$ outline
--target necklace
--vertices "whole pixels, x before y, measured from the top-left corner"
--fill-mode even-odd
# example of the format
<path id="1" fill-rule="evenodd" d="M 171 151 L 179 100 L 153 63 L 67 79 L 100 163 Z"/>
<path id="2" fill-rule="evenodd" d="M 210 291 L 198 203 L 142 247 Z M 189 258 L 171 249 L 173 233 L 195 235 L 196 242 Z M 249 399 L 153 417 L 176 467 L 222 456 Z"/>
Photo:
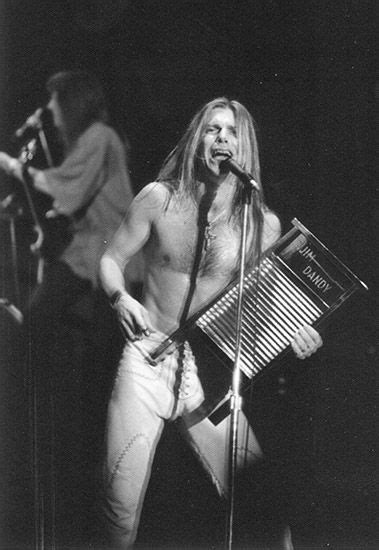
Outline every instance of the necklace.
<path id="1" fill-rule="evenodd" d="M 204 231 L 204 249 L 206 252 L 209 248 L 212 242 L 217 238 L 216 234 L 212 232 L 212 230 L 216 224 L 223 214 L 225 212 L 221 211 L 212 221 L 207 220 L 207 222 Z"/>

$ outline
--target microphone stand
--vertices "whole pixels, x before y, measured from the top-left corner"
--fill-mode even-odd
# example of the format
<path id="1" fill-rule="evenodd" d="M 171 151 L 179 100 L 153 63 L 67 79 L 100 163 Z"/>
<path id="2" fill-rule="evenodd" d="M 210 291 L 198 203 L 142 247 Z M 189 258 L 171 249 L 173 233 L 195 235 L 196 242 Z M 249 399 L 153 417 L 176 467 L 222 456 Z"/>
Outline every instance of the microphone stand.
<path id="1" fill-rule="evenodd" d="M 38 132 L 39 137 L 42 149 L 43 149 L 47 163 L 47 164 L 49 168 L 53 167 L 53 160 L 47 140 L 45 132 L 43 128 L 42 123 L 39 127 Z"/>
<path id="2" fill-rule="evenodd" d="M 231 417 L 230 424 L 228 485 L 229 487 L 228 495 L 227 540 L 227 550 L 231 550 L 232 546 L 233 534 L 234 507 L 235 497 L 235 477 L 237 466 L 237 456 L 239 416 L 242 405 L 242 399 L 240 393 L 241 377 L 240 362 L 242 330 L 242 317 L 244 285 L 246 254 L 247 234 L 248 215 L 251 198 L 252 190 L 258 191 L 257 185 L 255 181 L 248 181 L 244 178 L 240 178 L 243 184 L 242 198 L 243 210 L 240 255 L 240 265 L 237 307 L 236 330 L 236 345 L 234 365 L 233 369 L 230 405 Z"/>
<path id="3" fill-rule="evenodd" d="M 54 400 L 50 397 L 49 424 L 51 449 L 50 464 L 51 472 L 45 474 L 41 465 L 40 449 L 41 425 L 39 407 L 40 389 L 36 374 L 29 364 L 28 381 L 28 388 L 30 403 L 31 451 L 31 465 L 33 477 L 34 509 L 34 544 L 36 550 L 44 550 L 48 544 L 55 550 L 56 486 L 56 479 L 54 459 L 55 441 Z M 33 159 L 33 154 L 30 150 L 31 146 L 35 149 L 35 138 L 24 147 L 24 156 L 23 183 L 29 205 L 38 235 L 38 239 L 34 245 L 34 251 L 38 252 L 37 281 L 38 286 L 43 282 L 44 277 L 45 261 L 40 251 L 44 235 L 28 185 L 30 177 L 26 168 L 26 161 Z M 53 167 L 54 163 L 43 126 L 41 121 L 38 126 L 38 134 L 40 142 L 48 167 Z M 46 514 L 51 513 L 50 525 L 46 518 Z M 45 475 L 47 480 L 48 486 L 43 485 Z M 54 217 L 51 215 L 46 212 L 45 217 Z M 47 540 L 49 535 L 52 540 Z"/>

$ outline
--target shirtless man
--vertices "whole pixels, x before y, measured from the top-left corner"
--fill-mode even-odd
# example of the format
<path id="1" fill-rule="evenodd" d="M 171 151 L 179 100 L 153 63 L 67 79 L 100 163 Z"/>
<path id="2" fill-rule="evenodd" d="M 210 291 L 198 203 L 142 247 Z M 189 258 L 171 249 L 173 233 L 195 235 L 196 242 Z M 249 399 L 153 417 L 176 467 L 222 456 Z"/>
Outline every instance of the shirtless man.
<path id="1" fill-rule="evenodd" d="M 149 361 L 149 354 L 188 317 L 222 291 L 237 274 L 241 223 L 240 184 L 236 177 L 222 168 L 222 161 L 230 156 L 260 184 L 258 151 L 254 123 L 248 112 L 239 102 L 218 98 L 204 106 L 194 117 L 183 137 L 164 163 L 156 182 L 147 185 L 134 200 L 125 221 L 101 261 L 100 273 L 103 286 L 111 301 L 127 340 L 119 366 L 109 406 L 107 429 L 107 455 L 105 469 L 106 510 L 113 547 L 127 549 L 135 542 L 143 500 L 149 479 L 155 451 L 165 420 L 174 420 L 180 417 L 184 435 L 214 482 L 221 496 L 225 496 L 228 488 L 228 417 L 216 426 L 206 417 L 194 424 L 189 421 L 190 415 L 203 401 L 204 395 L 192 351 L 188 342 L 155 365 Z M 251 208 L 247 244 L 250 264 L 254 263 L 258 247 L 263 251 L 276 241 L 280 234 L 280 223 L 276 215 L 267 209 L 261 198 L 260 207 L 263 221 L 261 243 L 255 243 L 254 228 L 258 223 Z M 141 249 L 146 263 L 142 304 L 125 291 L 124 272 L 128 262 Z M 251 464 L 263 454 L 245 416 L 241 415 L 237 463 Z M 316 351 L 322 343 L 320 335 L 307 325 L 295 334 L 291 347 L 299 358 L 307 357 Z M 292 548 L 288 528 L 281 547 Z"/>

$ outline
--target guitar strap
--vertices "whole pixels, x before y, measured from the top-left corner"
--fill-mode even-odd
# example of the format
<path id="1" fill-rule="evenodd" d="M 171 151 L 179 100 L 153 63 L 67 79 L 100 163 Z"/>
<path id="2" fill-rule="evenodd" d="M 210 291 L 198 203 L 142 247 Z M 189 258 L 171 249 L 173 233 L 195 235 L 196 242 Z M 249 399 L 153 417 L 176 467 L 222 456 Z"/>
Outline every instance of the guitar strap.
<path id="1" fill-rule="evenodd" d="M 198 235 L 193 263 L 190 278 L 190 285 L 180 319 L 179 326 L 180 327 L 184 324 L 187 319 L 190 307 L 196 287 L 196 282 L 203 251 L 204 245 L 206 228 L 208 224 L 207 216 L 215 195 L 215 191 L 207 191 L 200 200 L 197 225 L 198 227 Z"/>
<path id="2" fill-rule="evenodd" d="M 190 307 L 196 287 L 196 284 L 199 268 L 203 253 L 206 229 L 208 224 L 207 216 L 215 195 L 215 191 L 207 190 L 201 199 L 199 204 L 198 219 L 197 221 L 198 233 L 193 263 L 190 276 L 190 285 L 180 318 L 179 327 L 180 328 L 184 325 L 187 319 Z M 173 390 L 175 402 L 174 404 L 172 416 L 174 417 L 176 412 L 178 401 L 179 391 L 182 381 L 184 362 L 184 347 L 182 344 L 178 349 L 178 369 Z"/>

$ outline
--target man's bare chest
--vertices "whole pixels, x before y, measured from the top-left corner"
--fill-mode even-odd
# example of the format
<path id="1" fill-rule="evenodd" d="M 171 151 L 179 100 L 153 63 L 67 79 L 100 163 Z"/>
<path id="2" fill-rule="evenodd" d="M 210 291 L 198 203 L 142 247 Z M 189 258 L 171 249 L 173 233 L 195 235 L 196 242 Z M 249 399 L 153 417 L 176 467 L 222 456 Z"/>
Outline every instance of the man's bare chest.
<path id="1" fill-rule="evenodd" d="M 191 274 L 195 264 L 198 276 L 209 276 L 232 273 L 236 270 L 240 239 L 239 230 L 222 220 L 218 220 L 214 223 L 198 224 L 197 220 L 178 216 L 166 219 L 166 223 L 161 222 L 154 228 L 149 245 L 149 254 L 152 260 L 162 267 L 178 272 Z"/>

